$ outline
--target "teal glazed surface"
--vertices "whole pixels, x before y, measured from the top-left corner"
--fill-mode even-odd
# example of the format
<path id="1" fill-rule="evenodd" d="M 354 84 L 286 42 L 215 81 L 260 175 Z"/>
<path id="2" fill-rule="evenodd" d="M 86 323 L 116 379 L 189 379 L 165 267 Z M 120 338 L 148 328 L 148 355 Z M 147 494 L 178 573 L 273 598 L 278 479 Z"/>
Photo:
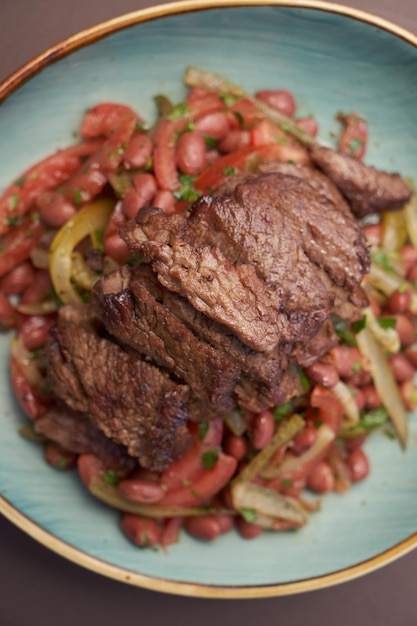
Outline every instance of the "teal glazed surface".
<path id="1" fill-rule="evenodd" d="M 131 26 L 75 51 L 43 70 L 7 98 L 0 107 L 0 190 L 33 162 L 74 141 L 73 135 L 86 108 L 102 100 L 114 100 L 129 103 L 146 119 L 152 122 L 155 112 L 152 97 L 161 92 L 179 102 L 186 93 L 180 81 L 185 67 L 191 64 L 224 74 L 250 91 L 262 88 L 284 88 L 295 92 L 299 115 L 315 114 L 320 124 L 322 141 L 331 145 L 339 128 L 334 116 L 341 111 L 357 111 L 369 120 L 370 142 L 366 162 L 415 178 L 417 170 L 417 47 L 386 30 L 340 14 L 306 8 L 274 6 L 239 6 L 176 14 Z M 9 338 L 1 336 L 0 409 L 0 490 L 8 504 L 38 526 L 78 551 L 124 571 L 164 580 L 219 586 L 245 586 L 277 585 L 323 577 L 372 559 L 413 536 L 417 530 L 417 419 L 411 416 L 409 449 L 404 453 L 397 442 L 377 433 L 367 446 L 372 467 L 371 477 L 342 495 L 324 496 L 321 511 L 311 515 L 309 526 L 296 533 L 266 534 L 253 541 L 244 541 L 232 532 L 209 545 L 183 535 L 180 542 L 166 552 L 136 550 L 123 536 L 118 527 L 118 515 L 91 498 L 74 473 L 58 473 L 45 465 L 40 447 L 19 437 L 17 428 L 25 423 L 11 395 L 8 367 Z"/>

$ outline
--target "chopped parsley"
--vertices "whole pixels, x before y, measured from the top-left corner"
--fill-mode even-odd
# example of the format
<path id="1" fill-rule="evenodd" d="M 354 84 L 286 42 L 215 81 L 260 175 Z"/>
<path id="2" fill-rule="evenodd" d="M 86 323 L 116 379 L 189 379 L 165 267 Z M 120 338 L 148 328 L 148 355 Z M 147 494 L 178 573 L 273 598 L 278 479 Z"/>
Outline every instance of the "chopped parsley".
<path id="1" fill-rule="evenodd" d="M 205 422 L 200 422 L 198 428 L 198 433 L 199 441 L 202 441 L 205 437 L 208 431 L 209 427 L 209 422 L 207 421 L 203 421 Z"/>
<path id="2" fill-rule="evenodd" d="M 179 179 L 181 187 L 173 192 L 174 198 L 177 200 L 184 200 L 189 202 L 193 202 L 199 198 L 201 194 L 201 192 L 194 188 L 194 184 L 197 178 L 189 175 L 180 174 Z"/>
<path id="3" fill-rule="evenodd" d="M 225 166 L 223 172 L 225 176 L 230 176 L 234 175 L 236 171 L 234 167 L 230 166 Z"/>
<path id="4" fill-rule="evenodd" d="M 341 341 L 352 347 L 357 347 L 357 342 L 355 337 L 353 333 L 349 329 L 347 325 L 345 320 L 339 319 L 333 322 L 333 327 L 336 334 Z"/>
<path id="5" fill-rule="evenodd" d="M 378 325 L 383 329 L 395 329 L 396 325 L 396 320 L 395 318 L 385 317 L 379 317 L 377 318 L 376 318 Z"/>
<path id="6" fill-rule="evenodd" d="M 11 195 L 8 202 L 9 208 L 12 211 L 17 209 L 19 203 L 20 197 L 18 193 L 15 193 Z"/>
<path id="7" fill-rule="evenodd" d="M 173 107 L 171 111 L 166 115 L 166 119 L 169 120 L 175 120 L 180 119 L 190 112 L 190 110 L 186 102 L 181 102 Z"/>
<path id="8" fill-rule="evenodd" d="M 257 514 L 255 509 L 244 507 L 239 511 L 241 515 L 246 522 L 251 523 L 255 522 L 257 518 Z"/>
<path id="9" fill-rule="evenodd" d="M 353 138 L 350 142 L 348 148 L 351 153 L 354 153 L 358 151 L 363 145 L 363 140 L 362 140 L 358 138 Z"/>
<path id="10" fill-rule="evenodd" d="M 103 474 L 102 478 L 103 482 L 109 485 L 116 486 L 118 483 L 118 478 L 117 474 L 114 470 L 108 469 Z"/>
<path id="11" fill-rule="evenodd" d="M 372 252 L 371 257 L 373 261 L 379 265 L 384 269 L 389 272 L 393 272 L 393 267 L 390 261 L 386 252 L 382 250 L 379 250 Z"/>
<path id="12" fill-rule="evenodd" d="M 352 324 L 352 328 L 355 333 L 358 333 L 365 328 L 366 324 L 366 315 L 359 320 L 353 322 Z"/>
<path id="13" fill-rule="evenodd" d="M 203 453 L 202 457 L 202 461 L 204 469 L 207 470 L 212 469 L 216 464 L 218 459 L 219 453 L 219 448 L 215 447 L 217 448 L 212 448 Z"/>
<path id="14" fill-rule="evenodd" d="M 241 99 L 241 97 L 234 96 L 230 94 L 224 94 L 220 96 L 223 101 L 227 107 L 229 107 L 233 105 Z"/>

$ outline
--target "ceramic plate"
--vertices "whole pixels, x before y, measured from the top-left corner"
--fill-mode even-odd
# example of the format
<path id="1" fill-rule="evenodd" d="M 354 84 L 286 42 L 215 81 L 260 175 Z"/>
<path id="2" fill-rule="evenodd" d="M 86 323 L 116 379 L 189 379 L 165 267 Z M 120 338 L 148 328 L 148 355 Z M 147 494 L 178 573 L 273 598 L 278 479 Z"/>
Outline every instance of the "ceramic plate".
<path id="1" fill-rule="evenodd" d="M 371 139 L 366 161 L 413 177 L 417 171 L 417 39 L 399 28 L 360 12 L 316 2 L 288 3 L 225 2 L 211 6 L 206 2 L 177 3 L 137 12 L 86 31 L 46 52 L 10 77 L 0 88 L 0 97 L 5 98 L 0 108 L 0 185 L 1 189 L 29 165 L 59 147 L 69 144 L 84 110 L 100 100 L 117 100 L 132 104 L 148 121 L 154 118 L 153 94 L 163 93 L 179 102 L 185 94 L 181 81 L 184 68 L 191 63 L 224 74 L 250 91 L 279 85 L 296 93 L 300 116 L 313 112 L 319 120 L 322 141 L 332 143 L 332 133 L 339 129 L 334 117 L 338 111 L 358 111 L 368 119 Z M 417 418 L 411 417 L 410 447 L 404 453 L 397 443 L 377 433 L 367 445 L 372 467 L 371 477 L 344 494 L 324 496 L 321 511 L 311 516 L 309 526 L 296 533 L 266 534 L 253 541 L 244 541 L 231 532 L 210 545 L 185 536 L 167 552 L 135 549 L 118 529 L 118 515 L 91 498 L 74 473 L 58 473 L 45 465 L 40 448 L 17 435 L 24 421 L 10 393 L 8 363 L 9 337 L 1 336 L 0 385 L 0 467 L 1 511 L 31 536 L 67 558 L 110 577 L 157 590 L 181 594 L 214 597 L 250 597 L 280 595 L 322 587 L 353 578 L 389 562 L 417 545 Z"/>

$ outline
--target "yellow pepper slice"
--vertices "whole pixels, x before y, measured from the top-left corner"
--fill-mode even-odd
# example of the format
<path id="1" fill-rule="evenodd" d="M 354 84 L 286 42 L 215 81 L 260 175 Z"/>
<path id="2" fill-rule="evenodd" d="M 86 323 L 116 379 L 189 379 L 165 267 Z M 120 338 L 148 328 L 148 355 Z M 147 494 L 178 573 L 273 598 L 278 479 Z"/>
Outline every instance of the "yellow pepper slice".
<path id="1" fill-rule="evenodd" d="M 58 296 L 63 303 L 82 303 L 82 298 L 73 285 L 71 279 L 72 266 L 73 262 L 72 257 L 73 252 L 78 243 L 88 236 L 95 242 L 97 236 L 96 232 L 105 228 L 114 208 L 114 201 L 105 198 L 94 201 L 85 206 L 59 230 L 51 244 L 49 259 L 49 270 L 53 286 Z"/>

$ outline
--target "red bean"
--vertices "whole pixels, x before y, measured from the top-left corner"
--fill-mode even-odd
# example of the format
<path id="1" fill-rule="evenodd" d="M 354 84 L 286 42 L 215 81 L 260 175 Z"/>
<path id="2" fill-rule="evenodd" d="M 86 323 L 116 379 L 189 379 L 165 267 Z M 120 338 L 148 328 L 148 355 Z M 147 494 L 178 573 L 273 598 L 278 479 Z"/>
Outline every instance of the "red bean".
<path id="1" fill-rule="evenodd" d="M 358 449 L 362 448 L 363 444 L 364 444 L 368 437 L 368 434 L 362 434 L 364 435 L 359 435 L 345 440 L 344 445 L 346 451 L 348 452 L 352 452 Z"/>
<path id="2" fill-rule="evenodd" d="M 227 113 L 223 111 L 216 111 L 206 115 L 195 122 L 195 130 L 202 135 L 219 140 L 223 138 L 229 132 L 230 128 L 229 117 Z"/>
<path id="3" fill-rule="evenodd" d="M 356 404 L 359 410 L 363 409 L 365 405 L 365 396 L 361 388 L 350 385 L 350 389 L 354 398 Z"/>
<path id="4" fill-rule="evenodd" d="M 414 246 L 410 245 L 406 245 L 401 248 L 400 253 L 406 274 L 407 275 L 413 266 L 417 264 L 417 250 Z"/>
<path id="5" fill-rule="evenodd" d="M 396 353 L 389 356 L 389 364 L 391 368 L 393 375 L 397 382 L 404 382 L 408 380 L 412 380 L 414 376 L 415 372 L 414 368 L 407 357 L 401 353 Z"/>
<path id="6" fill-rule="evenodd" d="M 242 517 L 238 517 L 236 521 L 237 528 L 239 533 L 243 538 L 248 540 L 253 539 L 259 536 L 263 532 L 263 528 L 255 524 L 245 521 Z"/>
<path id="7" fill-rule="evenodd" d="M 139 169 L 146 165 L 152 153 L 153 146 L 152 141 L 146 133 L 135 133 L 132 137 L 123 155 L 125 166 Z"/>
<path id="8" fill-rule="evenodd" d="M 363 479 L 368 476 L 370 469 L 369 462 L 367 457 L 364 451 L 360 449 L 356 449 L 349 454 L 346 460 L 346 464 L 348 471 L 349 477 L 352 482 L 357 482 Z"/>
<path id="9" fill-rule="evenodd" d="M 364 231 L 368 242 L 372 245 L 379 245 L 382 239 L 382 226 L 379 222 L 379 224 L 371 224 L 364 227 Z"/>
<path id="10" fill-rule="evenodd" d="M 221 514 L 220 513 L 215 515 L 218 522 L 220 529 L 221 534 L 223 534 L 230 531 L 234 526 L 235 522 L 235 515 Z"/>
<path id="11" fill-rule="evenodd" d="M 135 544 L 141 547 L 154 547 L 160 544 L 162 533 L 162 528 L 156 520 L 142 516 L 131 514 L 124 514 L 120 524 L 123 531 L 130 540 Z"/>
<path id="12" fill-rule="evenodd" d="M 400 386 L 400 392 L 405 406 L 408 411 L 413 411 L 417 406 L 417 387 L 412 380 L 403 382 Z"/>
<path id="13" fill-rule="evenodd" d="M 77 460 L 77 466 L 78 472 L 83 483 L 88 488 L 90 483 L 92 479 L 101 479 L 105 469 L 103 462 L 99 458 L 92 454 L 81 454 Z"/>
<path id="14" fill-rule="evenodd" d="M 413 283 L 417 281 L 417 264 L 414 264 L 409 270 L 407 274 L 407 279 Z"/>
<path id="15" fill-rule="evenodd" d="M 33 265 L 28 261 L 24 261 L 11 270 L 8 274 L 3 277 L 0 284 L 0 290 L 5 294 L 10 295 L 21 294 L 25 288 L 29 286 L 33 280 L 35 273 Z"/>
<path id="16" fill-rule="evenodd" d="M 310 117 L 300 118 L 296 119 L 296 124 L 303 130 L 311 136 L 316 137 L 318 133 L 318 124 L 315 118 L 308 116 Z"/>
<path id="17" fill-rule="evenodd" d="M 338 345 L 332 349 L 330 353 L 333 363 L 341 378 L 349 379 L 362 368 L 362 359 L 360 351 L 354 347 L 343 345 Z"/>
<path id="18" fill-rule="evenodd" d="M 219 143 L 217 147 L 221 153 L 230 153 L 246 147 L 250 145 L 251 139 L 251 135 L 250 131 L 246 130 L 236 129 L 232 129 Z"/>
<path id="19" fill-rule="evenodd" d="M 178 141 L 176 149 L 176 161 L 178 169 L 184 174 L 194 176 L 199 175 L 204 168 L 206 163 L 206 145 L 202 136 L 198 133 L 194 131 L 187 131 L 182 134 Z"/>
<path id="20" fill-rule="evenodd" d="M 366 121 L 357 114 L 355 113 L 350 113 L 346 115 L 341 114 L 337 117 L 343 123 L 343 128 L 339 138 L 338 145 L 339 151 L 346 153 L 358 159 L 362 159 L 366 150 L 368 139 L 368 130 Z"/>
<path id="21" fill-rule="evenodd" d="M 225 452 L 235 458 L 239 461 L 244 458 L 247 451 L 247 442 L 244 436 L 238 436 L 230 434 L 225 440 L 223 447 Z"/>
<path id="22" fill-rule="evenodd" d="M 16 318 L 15 311 L 12 305 L 8 299 L 4 294 L 0 293 L 0 329 L 9 329 L 15 325 Z"/>
<path id="23" fill-rule="evenodd" d="M 305 369 L 309 377 L 314 381 L 326 387 L 332 387 L 339 382 L 339 375 L 337 370 L 335 366 L 331 364 L 317 361 L 317 362 Z"/>
<path id="24" fill-rule="evenodd" d="M 309 488 L 317 493 L 325 493 L 334 490 L 335 486 L 335 480 L 332 468 L 326 461 L 321 461 L 313 468 L 308 477 L 307 484 Z"/>
<path id="25" fill-rule="evenodd" d="M 211 541 L 217 538 L 221 533 L 221 527 L 216 516 L 208 514 L 194 517 L 190 517 L 185 520 L 184 527 L 189 534 L 196 538 L 207 541 Z"/>
<path id="26" fill-rule="evenodd" d="M 272 413 L 266 410 L 255 416 L 252 426 L 252 444 L 255 449 L 260 450 L 264 448 L 270 441 L 274 432 L 275 425 Z"/>
<path id="27" fill-rule="evenodd" d="M 313 425 L 307 425 L 294 437 L 292 450 L 293 450 L 295 454 L 300 455 L 313 445 L 316 440 L 317 436 L 317 428 Z"/>
<path id="28" fill-rule="evenodd" d="M 25 347 L 30 351 L 38 350 L 44 346 L 48 336 L 49 330 L 53 323 L 52 320 L 44 316 L 31 316 L 25 319 L 19 330 L 19 336 L 21 337 Z"/>
<path id="29" fill-rule="evenodd" d="M 77 455 L 76 454 L 65 449 L 58 444 L 54 442 L 48 442 L 44 450 L 44 456 L 47 463 L 53 467 L 60 470 L 67 470 L 75 467 L 77 459 Z"/>
<path id="30" fill-rule="evenodd" d="M 416 346 L 412 346 L 407 348 L 404 353 L 412 364 L 415 369 L 417 369 L 417 348 Z"/>
<path id="31" fill-rule="evenodd" d="M 175 212 L 176 206 L 176 202 L 174 197 L 172 193 L 168 190 L 159 190 L 155 195 L 153 201 L 153 205 L 163 210 L 167 214 L 171 214 Z"/>
<path id="32" fill-rule="evenodd" d="M 68 200 L 62 195 L 52 192 L 46 192 L 37 198 L 36 202 L 39 209 L 39 213 L 42 221 L 48 226 L 55 228 L 59 228 L 71 219 L 76 214 L 77 210 L 73 203 Z"/>
<path id="33" fill-rule="evenodd" d="M 164 527 L 162 530 L 160 541 L 160 545 L 164 548 L 174 544 L 178 543 L 179 539 L 180 531 L 183 525 L 184 521 L 184 517 L 176 517 L 170 518 L 165 521 Z"/>
<path id="34" fill-rule="evenodd" d="M 134 187 L 129 188 L 125 194 L 122 201 L 122 209 L 124 214 L 127 219 L 134 219 L 139 209 L 150 203 L 154 197 L 157 191 L 157 186 L 156 181 L 153 175 L 149 173 L 140 173 L 135 176 L 133 180 Z"/>
<path id="35" fill-rule="evenodd" d="M 378 394 L 374 386 L 372 385 L 367 385 L 360 388 L 364 397 L 364 406 L 369 409 L 374 409 L 380 407 L 382 403 Z"/>
<path id="36" fill-rule="evenodd" d="M 256 98 L 266 103 L 273 108 L 290 117 L 294 115 L 296 108 L 296 102 L 291 92 L 284 90 L 261 90 L 255 93 Z"/>
<path id="37" fill-rule="evenodd" d="M 398 334 L 400 340 L 401 346 L 407 348 L 412 345 L 416 342 L 416 328 L 411 318 L 403 314 L 399 314 L 395 316 L 396 321 L 395 328 Z M 416 365 L 417 367 L 417 360 Z"/>
<path id="38" fill-rule="evenodd" d="M 408 309 L 410 305 L 411 301 L 411 290 L 408 286 L 403 289 L 396 289 L 390 296 L 388 300 L 387 305 L 388 311 L 394 314 L 405 313 Z"/>
<path id="39" fill-rule="evenodd" d="M 129 251 L 127 245 L 118 233 L 114 233 L 109 236 L 105 238 L 103 243 L 106 254 L 118 263 L 122 264 L 126 262 L 126 261 L 129 256 Z"/>
<path id="40" fill-rule="evenodd" d="M 127 479 L 119 482 L 118 487 L 118 491 L 123 497 L 132 502 L 142 504 L 154 503 L 159 501 L 164 497 L 165 492 L 159 484 L 141 479 Z"/>
<path id="41" fill-rule="evenodd" d="M 42 301 L 52 289 L 51 279 L 48 271 L 40 269 L 35 272 L 32 283 L 23 291 L 20 300 L 20 304 L 22 305 L 38 303 Z"/>

